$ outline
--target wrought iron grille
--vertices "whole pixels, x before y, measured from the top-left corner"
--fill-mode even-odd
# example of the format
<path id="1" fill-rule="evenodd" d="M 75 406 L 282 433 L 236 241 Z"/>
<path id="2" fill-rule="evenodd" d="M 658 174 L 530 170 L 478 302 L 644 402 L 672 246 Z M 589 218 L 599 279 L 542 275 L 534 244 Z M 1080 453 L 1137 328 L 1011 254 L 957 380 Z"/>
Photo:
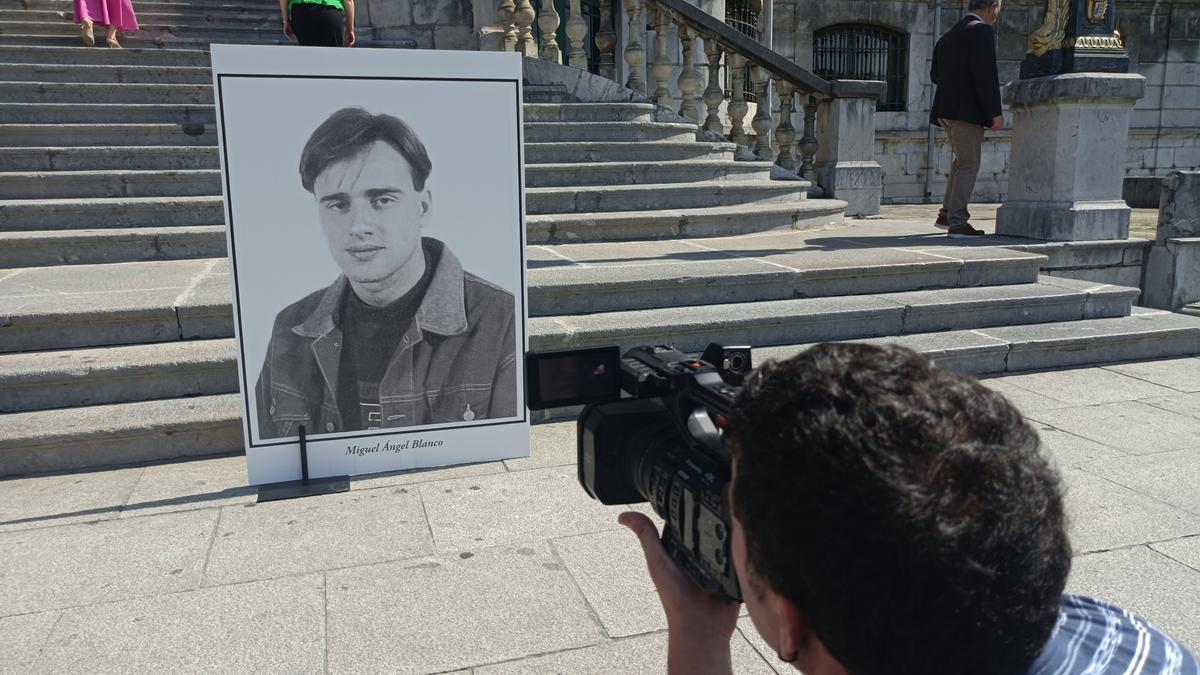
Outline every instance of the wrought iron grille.
<path id="1" fill-rule="evenodd" d="M 726 10 L 725 23 L 745 35 L 756 41 L 760 40 L 759 17 L 754 4 L 748 0 L 726 0 Z M 744 67 L 744 94 L 746 102 L 757 102 L 750 76 L 750 65 Z M 733 77 L 730 68 L 725 68 L 725 98 L 731 98 Z"/>
<path id="2" fill-rule="evenodd" d="M 814 73 L 825 79 L 856 79 L 883 80 L 887 88 L 877 104 L 878 111 L 904 111 L 906 107 L 907 59 L 908 52 L 907 35 L 878 27 L 855 24 L 841 24 L 822 29 L 814 33 Z"/>

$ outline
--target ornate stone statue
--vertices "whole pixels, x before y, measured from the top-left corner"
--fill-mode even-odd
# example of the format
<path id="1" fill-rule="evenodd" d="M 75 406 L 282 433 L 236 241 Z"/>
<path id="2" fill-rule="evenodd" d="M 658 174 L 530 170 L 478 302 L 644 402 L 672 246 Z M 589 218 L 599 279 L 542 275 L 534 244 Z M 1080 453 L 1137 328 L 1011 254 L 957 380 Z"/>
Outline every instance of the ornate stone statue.
<path id="1" fill-rule="evenodd" d="M 1030 35 L 1028 53 L 1036 57 L 1041 57 L 1052 50 L 1062 48 L 1066 33 L 1066 28 L 1069 16 L 1071 0 L 1047 0 L 1043 23 Z"/>
<path id="2" fill-rule="evenodd" d="M 1117 31 L 1115 11 L 1116 0 L 1046 0 L 1043 23 L 1029 36 L 1027 55 L 1020 68 L 1020 78 L 1024 79 L 1076 72 L 1128 72 L 1129 60 L 1124 51 L 1124 44 Z"/>

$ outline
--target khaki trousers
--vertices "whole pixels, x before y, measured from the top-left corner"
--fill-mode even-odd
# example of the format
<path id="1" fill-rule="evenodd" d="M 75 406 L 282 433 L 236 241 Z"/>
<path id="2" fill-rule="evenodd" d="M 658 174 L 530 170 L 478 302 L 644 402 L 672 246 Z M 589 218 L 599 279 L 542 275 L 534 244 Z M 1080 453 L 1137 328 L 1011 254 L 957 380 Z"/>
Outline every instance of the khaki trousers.
<path id="1" fill-rule="evenodd" d="M 975 185 L 980 165 L 981 146 L 984 138 L 985 129 L 978 124 L 956 120 L 939 119 L 948 136 L 952 150 L 953 160 L 947 183 L 943 204 L 943 211 L 947 216 L 950 227 L 962 226 L 968 222 L 970 215 L 967 208 Z"/>

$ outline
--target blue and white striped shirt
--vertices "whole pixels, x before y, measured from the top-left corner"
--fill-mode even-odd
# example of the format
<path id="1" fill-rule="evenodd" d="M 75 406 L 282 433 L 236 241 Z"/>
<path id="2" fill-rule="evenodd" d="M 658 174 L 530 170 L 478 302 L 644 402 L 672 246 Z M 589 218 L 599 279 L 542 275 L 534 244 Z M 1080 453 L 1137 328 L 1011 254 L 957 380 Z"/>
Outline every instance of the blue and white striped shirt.
<path id="1" fill-rule="evenodd" d="M 1045 648 L 1028 671 L 1029 675 L 1200 675 L 1200 662 L 1186 648 L 1142 618 L 1119 608 L 1084 596 L 1064 595 L 1057 624 Z"/>

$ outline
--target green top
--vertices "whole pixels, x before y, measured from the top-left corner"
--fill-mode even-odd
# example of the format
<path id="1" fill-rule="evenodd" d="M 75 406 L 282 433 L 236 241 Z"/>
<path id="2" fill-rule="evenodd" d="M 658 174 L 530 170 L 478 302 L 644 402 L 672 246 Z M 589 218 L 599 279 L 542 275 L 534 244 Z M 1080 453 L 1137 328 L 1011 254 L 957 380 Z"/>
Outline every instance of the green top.
<path id="1" fill-rule="evenodd" d="M 326 5 L 344 12 L 345 10 L 344 5 L 342 0 L 289 0 L 288 5 L 289 9 L 296 4 L 309 4 Z"/>

